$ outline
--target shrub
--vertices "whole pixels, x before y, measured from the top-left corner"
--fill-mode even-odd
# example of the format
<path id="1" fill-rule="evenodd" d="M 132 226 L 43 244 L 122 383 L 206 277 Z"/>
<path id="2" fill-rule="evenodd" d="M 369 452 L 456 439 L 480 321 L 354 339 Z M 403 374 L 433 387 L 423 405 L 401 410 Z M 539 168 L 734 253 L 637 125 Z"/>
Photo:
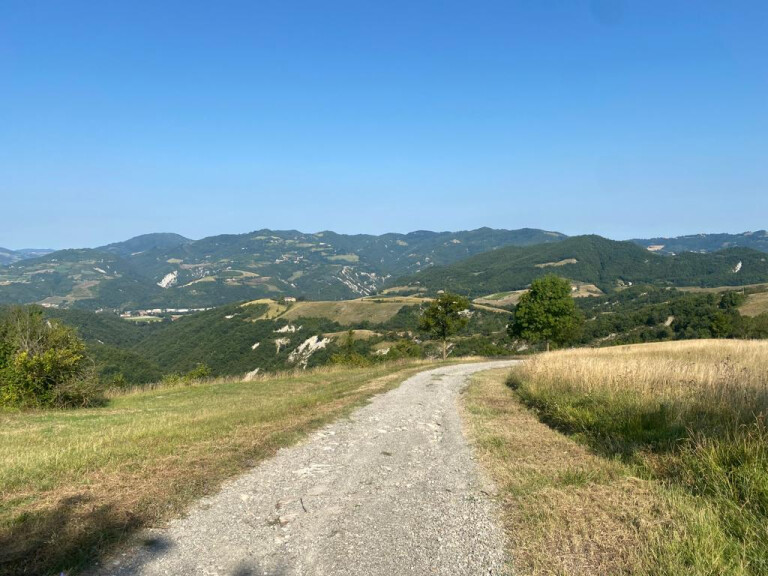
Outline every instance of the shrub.
<path id="1" fill-rule="evenodd" d="M 88 406 L 100 401 L 100 389 L 93 365 L 86 353 L 84 344 L 72 329 L 53 320 L 44 320 L 41 309 L 31 307 L 15 307 L 6 312 L 0 319 L 0 405 L 20 407 L 73 406 Z"/>
<path id="2" fill-rule="evenodd" d="M 349 330 L 340 347 L 340 352 L 333 354 L 330 358 L 330 363 L 355 367 L 363 367 L 371 364 L 371 360 L 367 357 L 361 354 L 357 349 L 355 339 L 354 330 Z"/>
<path id="3" fill-rule="evenodd" d="M 395 360 L 405 358 L 420 358 L 424 356 L 424 352 L 421 346 L 414 342 L 407 339 L 401 339 L 396 344 L 391 347 L 385 356 L 387 360 Z"/>
<path id="4" fill-rule="evenodd" d="M 211 371 L 208 365 L 204 363 L 198 363 L 196 367 L 188 372 L 183 374 L 175 373 L 171 373 L 164 375 L 161 381 L 161 384 L 167 386 L 172 386 L 181 384 L 188 385 L 195 381 L 203 380 L 211 376 Z"/>

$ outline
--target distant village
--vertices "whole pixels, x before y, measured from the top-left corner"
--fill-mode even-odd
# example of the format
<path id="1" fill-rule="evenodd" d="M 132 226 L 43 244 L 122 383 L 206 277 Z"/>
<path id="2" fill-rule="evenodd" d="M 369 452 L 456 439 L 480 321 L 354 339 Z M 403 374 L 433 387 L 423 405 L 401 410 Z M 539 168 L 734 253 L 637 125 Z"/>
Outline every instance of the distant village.
<path id="1" fill-rule="evenodd" d="M 174 320 L 179 317 L 188 314 L 210 310 L 213 308 L 208 307 L 206 308 L 160 308 L 137 310 L 123 311 L 119 316 L 124 319 L 129 319 L 160 318 L 164 316 L 169 316 Z"/>

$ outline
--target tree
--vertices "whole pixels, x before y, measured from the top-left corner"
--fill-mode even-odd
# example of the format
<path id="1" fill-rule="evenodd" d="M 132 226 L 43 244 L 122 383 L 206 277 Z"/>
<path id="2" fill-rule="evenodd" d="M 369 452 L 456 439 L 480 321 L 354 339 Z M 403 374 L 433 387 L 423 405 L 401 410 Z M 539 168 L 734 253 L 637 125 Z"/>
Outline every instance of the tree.
<path id="1" fill-rule="evenodd" d="M 359 367 L 366 366 L 370 364 L 369 358 L 359 353 L 357 349 L 355 338 L 355 330 L 349 329 L 343 341 L 340 346 L 340 352 L 332 355 L 330 361 L 334 364 L 340 364 Z"/>
<path id="2" fill-rule="evenodd" d="M 469 301 L 464 297 L 446 292 L 431 302 L 422 314 L 419 320 L 419 329 L 429 333 L 434 337 L 442 341 L 443 349 L 443 360 L 447 358 L 447 341 L 449 337 L 457 332 L 467 324 L 468 320 Z"/>
<path id="3" fill-rule="evenodd" d="M 570 281 L 552 275 L 548 275 L 533 281 L 530 290 L 521 297 L 515 310 L 513 320 L 510 324 L 508 330 L 510 337 L 518 337 L 533 343 L 545 341 L 548 351 L 551 343 L 560 346 L 576 338 L 584 319 L 577 309 L 571 293 Z"/>

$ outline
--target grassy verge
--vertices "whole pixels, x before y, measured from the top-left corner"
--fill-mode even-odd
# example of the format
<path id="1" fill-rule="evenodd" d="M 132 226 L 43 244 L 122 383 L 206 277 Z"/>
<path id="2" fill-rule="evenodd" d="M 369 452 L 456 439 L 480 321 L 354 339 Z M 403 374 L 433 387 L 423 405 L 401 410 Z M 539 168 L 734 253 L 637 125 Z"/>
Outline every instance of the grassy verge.
<path id="1" fill-rule="evenodd" d="M 765 422 L 768 415 L 768 342 L 697 341 L 667 343 L 594 350 L 563 351 L 532 358 L 514 373 L 509 383 L 518 398 L 535 410 L 540 419 L 590 449 L 589 460 L 643 479 L 667 521 L 663 532 L 639 532 L 637 545 L 643 554 L 628 559 L 623 571 L 651 574 L 719 574 L 752 575 L 768 573 L 768 435 Z M 586 499 L 582 515 L 596 515 L 597 505 Z"/>
<path id="2" fill-rule="evenodd" d="M 250 382 L 222 381 L 133 392 L 111 398 L 107 406 L 83 410 L 0 413 L 0 574 L 50 574 L 81 569 L 142 527 L 155 525 L 183 511 L 192 500 L 215 491 L 222 481 L 244 470 L 324 424 L 351 411 L 375 394 L 391 389 L 411 374 L 429 367 L 426 362 L 405 364 L 381 365 L 365 368 L 329 368 L 267 377 Z"/>
<path id="3" fill-rule="evenodd" d="M 672 521 L 652 482 L 634 476 L 630 467 L 617 461 L 603 459 L 542 423 L 520 403 L 515 393 L 507 384 L 509 370 L 495 370 L 477 374 L 463 396 L 464 421 L 479 461 L 497 485 L 514 574 L 563 575 L 625 574 L 634 572 L 645 563 L 649 546 Z"/>

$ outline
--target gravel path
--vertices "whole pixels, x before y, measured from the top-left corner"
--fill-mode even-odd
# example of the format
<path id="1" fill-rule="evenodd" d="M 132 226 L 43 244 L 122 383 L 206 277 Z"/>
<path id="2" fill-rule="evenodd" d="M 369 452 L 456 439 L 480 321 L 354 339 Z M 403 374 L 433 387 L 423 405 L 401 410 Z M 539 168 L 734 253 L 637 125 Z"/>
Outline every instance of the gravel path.
<path id="1" fill-rule="evenodd" d="M 185 518 L 171 522 L 166 529 L 151 532 L 147 544 L 102 568 L 101 574 L 132 575 L 302 575 L 331 576 L 354 575 L 505 575 L 502 531 L 496 521 L 493 503 L 485 494 L 490 488 L 477 471 L 462 431 L 457 408 L 457 395 L 473 372 L 510 365 L 509 361 L 449 366 L 420 373 L 351 415 L 322 429 L 301 444 L 283 450 L 248 473 L 226 484 L 219 494 L 200 501 Z"/>

